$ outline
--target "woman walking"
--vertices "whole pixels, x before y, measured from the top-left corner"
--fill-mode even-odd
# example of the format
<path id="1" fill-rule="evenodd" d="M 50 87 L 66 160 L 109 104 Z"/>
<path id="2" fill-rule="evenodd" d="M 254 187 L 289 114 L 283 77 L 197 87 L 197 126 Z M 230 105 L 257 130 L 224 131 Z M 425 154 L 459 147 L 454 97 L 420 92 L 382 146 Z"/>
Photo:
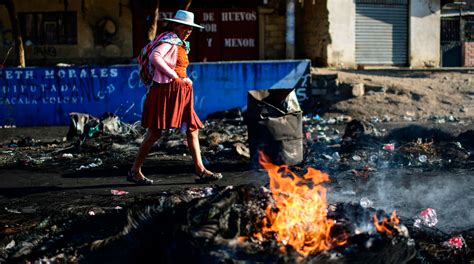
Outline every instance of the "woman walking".
<path id="1" fill-rule="evenodd" d="M 221 179 L 223 175 L 207 170 L 203 164 L 201 156 L 198 134 L 199 129 L 204 126 L 194 110 L 192 81 L 187 77 L 186 70 L 189 63 L 188 58 L 189 44 L 186 40 L 190 35 L 193 28 L 204 28 L 194 23 L 194 14 L 188 11 L 178 10 L 172 19 L 164 19 L 171 23 L 172 30 L 163 32 L 155 40 L 157 47 L 150 52 L 149 58 L 153 71 L 153 83 L 146 96 L 142 117 L 142 126 L 147 130 L 133 165 L 127 176 L 128 181 L 141 185 L 152 185 L 153 181 L 143 175 L 141 168 L 148 153 L 153 145 L 160 137 L 163 129 L 180 128 L 183 122 L 188 126 L 186 131 L 188 144 L 195 167 L 195 183 L 205 183 Z"/>

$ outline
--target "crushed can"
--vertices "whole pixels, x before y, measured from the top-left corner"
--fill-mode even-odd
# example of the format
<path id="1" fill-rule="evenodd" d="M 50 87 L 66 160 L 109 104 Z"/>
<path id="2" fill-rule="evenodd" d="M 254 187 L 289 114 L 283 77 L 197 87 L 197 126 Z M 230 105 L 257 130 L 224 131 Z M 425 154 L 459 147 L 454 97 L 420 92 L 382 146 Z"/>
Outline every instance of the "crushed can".
<path id="1" fill-rule="evenodd" d="M 427 208 L 422 211 L 415 217 L 414 226 L 418 228 L 421 228 L 422 226 L 433 227 L 438 223 L 437 215 L 436 211 L 432 208 Z"/>
<path id="2" fill-rule="evenodd" d="M 112 189 L 111 192 L 112 195 L 116 196 L 120 196 L 128 194 L 128 192 L 126 191 L 114 189 Z"/>
<path id="3" fill-rule="evenodd" d="M 393 143 L 387 143 L 389 144 L 384 144 L 383 147 L 383 149 L 389 151 L 393 151 L 395 148 L 395 144 Z"/>
<path id="4" fill-rule="evenodd" d="M 456 236 L 452 237 L 446 241 L 444 243 L 443 241 L 443 246 L 450 248 L 459 249 L 463 248 L 465 246 L 465 242 L 464 238 L 460 235 L 458 236 Z"/>

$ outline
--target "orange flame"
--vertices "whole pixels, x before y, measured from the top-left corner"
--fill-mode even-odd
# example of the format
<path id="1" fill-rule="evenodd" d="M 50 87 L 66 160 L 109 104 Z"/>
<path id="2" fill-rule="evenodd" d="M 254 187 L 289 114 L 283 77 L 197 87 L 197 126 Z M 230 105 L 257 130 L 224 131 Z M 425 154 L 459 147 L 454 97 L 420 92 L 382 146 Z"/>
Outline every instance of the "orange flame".
<path id="1" fill-rule="evenodd" d="M 275 204 L 276 209 L 270 204 L 266 210 L 266 217 L 262 230 L 263 234 L 268 233 L 272 233 L 276 235 L 276 239 L 285 245 L 292 245 L 300 254 L 307 255 L 330 249 L 334 244 L 341 245 L 345 244 L 345 241 L 340 241 L 330 236 L 331 227 L 336 223 L 332 220 L 327 218 L 327 212 L 326 189 L 320 184 L 329 180 L 329 175 L 309 167 L 307 172 L 302 179 L 290 170 L 287 165 L 278 166 L 271 163 L 268 157 L 261 152 L 259 162 L 267 172 L 270 178 L 270 187 Z M 256 235 L 262 237 L 260 233 Z M 307 185 L 315 185 L 311 187 Z"/>
<path id="2" fill-rule="evenodd" d="M 393 233 L 394 232 L 390 229 L 397 229 L 398 225 L 399 225 L 400 221 L 396 213 L 396 210 L 394 210 L 389 220 L 385 216 L 380 224 L 377 217 L 375 213 L 373 217 L 373 222 L 375 227 L 378 232 L 383 233 L 387 233 L 388 235 L 392 235 Z"/>

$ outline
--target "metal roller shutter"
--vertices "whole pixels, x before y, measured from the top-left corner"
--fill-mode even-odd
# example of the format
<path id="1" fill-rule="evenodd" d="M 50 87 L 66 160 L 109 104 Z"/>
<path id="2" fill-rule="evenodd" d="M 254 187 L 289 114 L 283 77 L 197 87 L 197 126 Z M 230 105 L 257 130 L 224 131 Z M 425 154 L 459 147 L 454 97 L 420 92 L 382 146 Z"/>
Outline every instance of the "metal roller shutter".
<path id="1" fill-rule="evenodd" d="M 364 65 L 406 65 L 408 61 L 408 0 L 356 0 L 356 63 Z"/>

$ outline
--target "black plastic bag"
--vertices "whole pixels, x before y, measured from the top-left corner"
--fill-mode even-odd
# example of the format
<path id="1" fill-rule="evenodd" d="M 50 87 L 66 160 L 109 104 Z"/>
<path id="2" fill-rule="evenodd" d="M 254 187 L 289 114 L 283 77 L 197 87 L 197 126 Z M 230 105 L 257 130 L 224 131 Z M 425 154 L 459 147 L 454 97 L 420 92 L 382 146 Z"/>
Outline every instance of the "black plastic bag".
<path id="1" fill-rule="evenodd" d="M 259 151 L 263 151 L 269 157 L 274 164 L 280 164 L 294 165 L 300 163 L 303 159 L 303 139 L 302 112 L 295 93 L 294 89 L 271 89 L 267 90 L 252 90 L 248 92 L 248 102 L 246 118 L 248 129 L 249 145 L 252 164 L 255 166 L 258 162 Z"/>

